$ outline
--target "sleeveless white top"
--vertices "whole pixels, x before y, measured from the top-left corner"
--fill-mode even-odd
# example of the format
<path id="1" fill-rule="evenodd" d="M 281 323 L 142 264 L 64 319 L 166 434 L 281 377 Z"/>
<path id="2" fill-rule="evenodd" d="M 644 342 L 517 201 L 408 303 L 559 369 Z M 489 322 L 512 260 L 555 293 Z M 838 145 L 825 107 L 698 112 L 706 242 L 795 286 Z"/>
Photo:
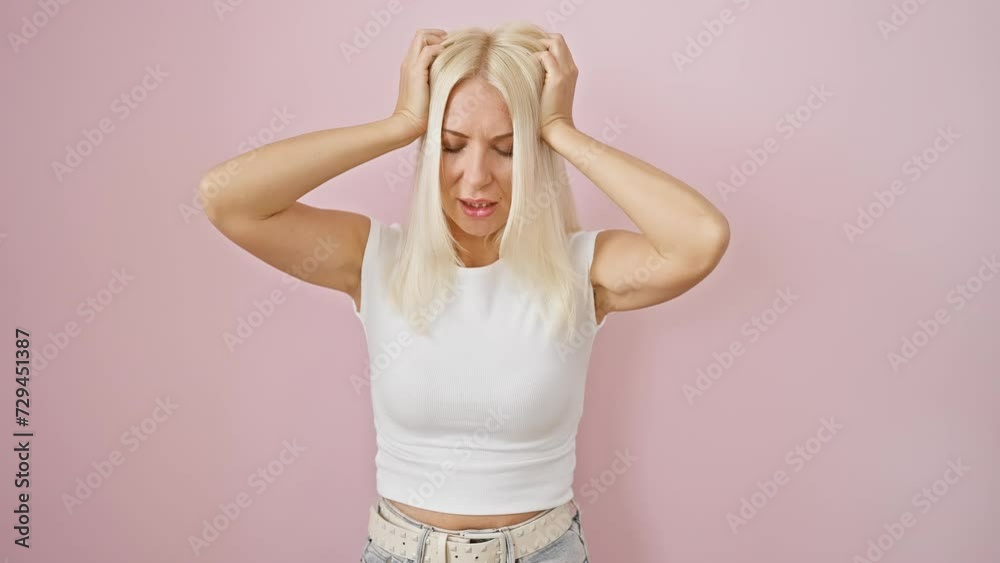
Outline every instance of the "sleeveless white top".
<path id="1" fill-rule="evenodd" d="M 377 446 L 375 461 L 377 493 L 389 499 L 434 511 L 467 515 L 511 514 L 553 508 L 573 499 L 572 483 L 576 461 L 576 435 L 583 408 L 585 383 L 594 337 L 607 320 L 595 323 L 593 290 L 588 278 L 598 231 L 579 231 L 569 236 L 573 264 L 588 290 L 577 291 L 578 320 L 568 342 L 558 332 L 549 337 L 533 300 L 521 298 L 502 260 L 483 267 L 458 267 L 454 288 L 426 311 L 427 333 L 420 335 L 390 306 L 387 283 L 403 235 L 398 222 L 387 226 L 372 218 L 361 272 L 361 310 L 354 309 L 364 328 L 369 352 L 369 373 Z"/>

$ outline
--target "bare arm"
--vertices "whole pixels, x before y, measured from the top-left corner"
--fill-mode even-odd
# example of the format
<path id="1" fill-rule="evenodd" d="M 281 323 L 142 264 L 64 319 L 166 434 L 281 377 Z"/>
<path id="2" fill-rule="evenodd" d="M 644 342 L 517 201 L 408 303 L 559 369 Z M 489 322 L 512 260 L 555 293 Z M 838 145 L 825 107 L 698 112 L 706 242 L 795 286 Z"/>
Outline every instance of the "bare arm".
<path id="1" fill-rule="evenodd" d="M 266 263 L 304 281 L 347 293 L 360 308 L 361 267 L 371 220 L 364 215 L 342 210 L 316 208 L 296 201 L 303 195 L 341 173 L 396 148 L 404 146 L 413 139 L 412 129 L 401 117 L 395 116 L 384 120 L 362 125 L 314 132 L 273 143 L 220 164 L 207 174 L 200 184 L 206 215 L 221 233 L 239 246 Z M 221 185 L 215 178 L 229 178 L 229 185 Z"/>
<path id="2" fill-rule="evenodd" d="M 640 233 L 624 230 L 604 230 L 596 239 L 591 273 L 598 322 L 606 312 L 634 310 L 662 303 L 684 293 L 705 278 L 718 264 L 729 246 L 730 232 L 728 221 L 721 212 L 696 190 L 665 172 L 635 157 L 601 143 L 576 129 L 572 119 L 572 105 L 578 71 L 563 37 L 558 33 L 544 40 L 547 49 L 536 54 L 547 71 L 542 96 L 541 137 L 556 151 L 570 161 L 628 215 L 639 228 Z"/>
<path id="3" fill-rule="evenodd" d="M 639 228 L 640 233 L 617 229 L 606 229 L 597 236 L 590 279 L 595 286 L 595 301 L 600 311 L 611 312 L 639 309 L 665 302 L 684 293 L 699 283 L 715 269 L 729 245 L 730 233 L 728 221 L 711 203 L 692 187 L 647 163 L 597 140 L 562 122 L 557 122 L 546 131 L 546 140 L 572 162 L 625 212 Z"/>
<path id="4" fill-rule="evenodd" d="M 401 66 L 400 93 L 396 108 L 389 118 L 366 124 L 311 132 L 269 144 L 216 165 L 202 177 L 199 189 L 207 217 L 227 238 L 265 262 L 304 281 L 345 292 L 360 306 L 360 278 L 361 264 L 371 223 L 369 217 L 348 211 L 315 208 L 297 201 L 307 193 L 344 172 L 388 152 L 405 146 L 422 135 L 426 129 L 428 97 L 427 69 L 438 52 L 445 32 L 438 30 L 419 30 L 416 35 Z"/>
<path id="5" fill-rule="evenodd" d="M 340 174 L 390 151 L 406 146 L 421 135 L 410 122 L 399 114 L 388 118 L 367 124 L 317 131 L 278 141 L 237 156 L 213 167 L 202 179 L 200 190 L 207 213 L 213 221 L 235 215 L 244 219 L 265 220 L 287 209 L 307 193 Z"/>

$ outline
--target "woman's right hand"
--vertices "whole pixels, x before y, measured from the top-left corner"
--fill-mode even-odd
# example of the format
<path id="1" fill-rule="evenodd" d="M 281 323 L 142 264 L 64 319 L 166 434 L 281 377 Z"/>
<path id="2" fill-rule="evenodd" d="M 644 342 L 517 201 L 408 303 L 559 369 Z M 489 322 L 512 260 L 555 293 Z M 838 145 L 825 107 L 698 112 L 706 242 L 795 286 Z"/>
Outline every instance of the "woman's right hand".
<path id="1" fill-rule="evenodd" d="M 419 29 L 412 41 L 400 68 L 400 76 L 399 97 L 392 116 L 402 118 L 412 129 L 413 138 L 417 138 L 426 131 L 428 122 L 429 98 L 429 68 L 433 60 L 442 50 L 442 42 L 447 35 L 446 31 L 438 29 Z"/>

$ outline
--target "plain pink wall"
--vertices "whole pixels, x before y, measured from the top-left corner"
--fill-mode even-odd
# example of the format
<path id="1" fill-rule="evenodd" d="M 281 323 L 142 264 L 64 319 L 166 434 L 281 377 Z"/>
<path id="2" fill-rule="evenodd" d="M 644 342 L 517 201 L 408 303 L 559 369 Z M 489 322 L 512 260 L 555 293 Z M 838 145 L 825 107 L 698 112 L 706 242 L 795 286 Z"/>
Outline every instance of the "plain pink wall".
<path id="1" fill-rule="evenodd" d="M 255 563 L 357 561 L 364 541 L 368 505 L 374 500 L 374 441 L 369 391 L 350 384 L 365 368 L 364 335 L 346 296 L 289 280 L 223 238 L 191 204 L 199 177 L 211 166 L 263 140 L 381 119 L 394 108 L 400 59 L 416 28 L 478 26 L 524 18 L 564 34 L 581 71 L 574 110 L 578 128 L 596 137 L 615 119 L 625 128 L 610 142 L 699 188 L 732 222 L 732 244 L 721 266 L 696 289 L 659 308 L 613 315 L 596 343 L 579 443 L 576 488 L 593 561 L 831 563 L 863 560 L 882 534 L 883 562 L 1000 561 L 998 482 L 997 353 L 1000 277 L 980 264 L 999 252 L 996 181 L 999 7 L 988 0 L 829 2 L 573 0 L 480 2 L 291 1 L 4 3 L 2 23 L 5 128 L 0 252 L 4 323 L 30 331 L 35 362 L 31 380 L 31 550 L 14 547 L 15 439 L 4 448 L 4 549 L 9 562 Z M 387 182 L 415 145 L 355 169 L 305 197 L 308 204 L 360 211 L 386 221 L 404 221 L 408 189 Z M 602 191 L 572 170 L 584 228 L 635 228 Z M 230 352 L 222 336 L 276 296 L 267 319 Z M 768 157 L 739 187 L 719 188 L 751 155 Z M 189 542 L 215 518 L 225 529 L 196 555 Z M 349 58 L 342 51 L 366 25 L 378 34 Z M 919 342 L 916 354 L 894 370 L 888 356 L 905 351 L 904 338 Z M 250 501 L 230 523 L 220 507 L 239 498 Z M 267 467 L 279 475 L 269 482 L 247 478 Z M 73 163 L 66 148 L 80 144 L 87 155 Z M 12 411 L 16 384 L 9 378 L 5 393 Z M 870 224 L 859 218 L 859 209 L 872 207 Z M 959 478 L 948 463 L 968 465 Z M 8 366 L 16 350 L 8 333 Z M 935 159 L 921 170 L 913 159 Z"/>

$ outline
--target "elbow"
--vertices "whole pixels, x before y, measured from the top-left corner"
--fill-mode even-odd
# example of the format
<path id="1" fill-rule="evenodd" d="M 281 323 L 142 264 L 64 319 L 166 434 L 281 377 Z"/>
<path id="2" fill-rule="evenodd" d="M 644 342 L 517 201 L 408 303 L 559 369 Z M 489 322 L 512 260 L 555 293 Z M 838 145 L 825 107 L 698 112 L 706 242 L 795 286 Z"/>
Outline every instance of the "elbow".
<path id="1" fill-rule="evenodd" d="M 725 217 L 720 215 L 709 229 L 710 234 L 709 236 L 720 256 L 726 251 L 729 245 L 731 232 L 729 222 Z"/>
<path id="2" fill-rule="evenodd" d="M 699 254 L 700 258 L 701 270 L 707 274 L 715 269 L 720 262 L 727 250 L 730 242 L 730 229 L 728 221 L 720 215 L 718 219 L 713 219 L 709 227 L 707 227 L 701 239 L 700 250 Z"/>
<path id="3" fill-rule="evenodd" d="M 201 178 L 197 188 L 198 201 L 202 210 L 206 216 L 214 225 L 218 225 L 222 215 L 222 210 L 224 206 L 220 196 L 221 196 L 224 186 L 219 183 L 211 172 Z"/>
<path id="4" fill-rule="evenodd" d="M 700 243 L 701 250 L 710 254 L 714 252 L 724 253 L 729 244 L 731 231 L 729 223 L 727 219 L 722 213 L 717 210 L 712 210 L 714 211 L 699 218 L 700 226 L 695 229 L 698 235 L 697 239 Z"/>

